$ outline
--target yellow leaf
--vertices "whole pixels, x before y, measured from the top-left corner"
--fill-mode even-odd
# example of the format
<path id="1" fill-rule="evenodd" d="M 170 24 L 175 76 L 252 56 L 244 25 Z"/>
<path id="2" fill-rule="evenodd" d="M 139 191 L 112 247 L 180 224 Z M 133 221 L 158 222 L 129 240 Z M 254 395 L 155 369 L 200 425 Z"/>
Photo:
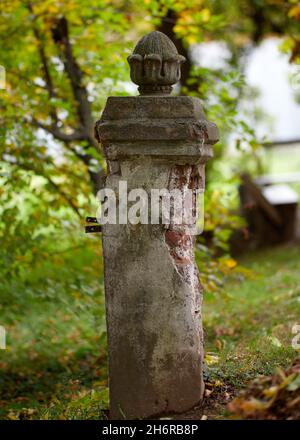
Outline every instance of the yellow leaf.
<path id="1" fill-rule="evenodd" d="M 206 354 L 205 357 L 205 363 L 206 361 L 207 365 L 211 365 L 215 364 L 219 362 L 219 356 L 218 356 L 214 354 Z"/>
<path id="2" fill-rule="evenodd" d="M 14 411 L 9 411 L 8 415 L 7 416 L 8 419 L 11 420 L 19 420 L 19 418 L 18 414 L 13 412 Z"/>
<path id="3" fill-rule="evenodd" d="M 196 44 L 198 42 L 198 38 L 194 35 L 188 35 L 186 38 L 187 43 L 190 45 Z"/>
<path id="4" fill-rule="evenodd" d="M 293 18 L 300 19 L 300 4 L 297 5 L 291 8 L 288 14 L 289 17 Z"/>
<path id="5" fill-rule="evenodd" d="M 210 18 L 211 14 L 210 10 L 208 8 L 204 8 L 201 12 L 201 14 L 203 22 L 208 22 Z"/>
<path id="6" fill-rule="evenodd" d="M 231 269 L 232 268 L 236 267 L 237 263 L 234 259 L 229 259 L 225 261 L 226 266 Z"/>
<path id="7" fill-rule="evenodd" d="M 278 391 L 279 391 L 277 386 L 273 386 L 269 388 L 264 390 L 263 393 L 266 397 L 272 397 L 278 393 Z"/>
<path id="8" fill-rule="evenodd" d="M 270 341 L 270 343 L 273 345 L 277 347 L 281 347 L 282 345 L 278 338 L 273 336 L 270 336 L 266 338 Z"/>

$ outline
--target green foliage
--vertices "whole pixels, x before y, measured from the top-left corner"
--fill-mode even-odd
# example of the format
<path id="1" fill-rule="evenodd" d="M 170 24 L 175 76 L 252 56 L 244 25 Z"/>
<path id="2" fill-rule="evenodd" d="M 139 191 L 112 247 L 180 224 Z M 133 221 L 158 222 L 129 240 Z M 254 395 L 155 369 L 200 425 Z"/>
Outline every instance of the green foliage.
<path id="1" fill-rule="evenodd" d="M 174 34 L 186 47 L 209 40 L 222 40 L 230 52 L 229 58 L 222 69 L 206 69 L 194 66 L 182 91 L 202 98 L 208 118 L 218 125 L 222 138 L 215 148 L 215 160 L 208 165 L 208 189 L 207 200 L 218 195 L 219 201 L 211 218 L 221 215 L 228 202 L 220 193 L 220 187 L 231 185 L 231 191 L 235 191 L 232 177 L 237 170 L 224 178 L 220 165 L 227 149 L 229 136 L 233 134 L 235 143 L 244 163 L 246 157 L 259 168 L 261 140 L 257 139 L 254 129 L 257 110 L 252 104 L 252 111 L 242 112 L 238 106 L 242 95 L 252 101 L 255 91 L 248 88 L 243 76 L 244 60 L 250 44 L 256 44 L 271 31 L 296 39 L 295 21 L 298 17 L 297 6 L 292 3 L 283 9 L 287 2 L 251 2 L 199 0 L 194 1 L 186 0 L 143 0 L 124 2 L 117 0 L 75 0 L 67 1 L 55 0 L 24 2 L 20 0 L 3 1 L 0 34 L 5 49 L 0 54 L 0 64 L 6 68 L 6 90 L 0 90 L 0 103 L 3 110 L 0 121 L 0 156 L 2 173 L 10 173 L 5 182 L 6 196 L 24 191 L 33 177 L 43 178 L 35 205 L 35 222 L 31 222 L 27 237 L 40 236 L 33 225 L 57 223 L 63 218 L 55 213 L 65 208 L 69 222 L 71 209 L 81 218 L 91 207 L 91 182 L 95 192 L 100 174 L 105 167 L 102 155 L 98 150 L 92 133 L 94 121 L 102 110 L 107 96 L 111 94 L 124 94 L 129 80 L 129 71 L 126 58 L 140 34 L 151 30 L 160 24 L 170 11 L 174 11 L 173 24 Z M 19 207 L 2 213 L 17 228 Z M 2 232 L 6 238 L 15 236 L 11 226 Z M 219 188 L 211 187 L 209 182 L 218 182 Z"/>
<path id="2" fill-rule="evenodd" d="M 93 214 L 96 206 L 93 194 L 105 167 L 103 156 L 94 139 L 93 125 L 103 109 L 107 96 L 129 94 L 129 69 L 125 60 L 137 39 L 143 34 L 159 26 L 170 11 L 176 12 L 172 22 L 174 35 L 186 50 L 193 44 L 215 40 L 224 42 L 230 54 L 222 69 L 208 69 L 194 65 L 181 91 L 202 98 L 207 117 L 218 125 L 221 135 L 220 143 L 215 147 L 215 158 L 208 166 L 208 183 L 205 198 L 205 238 L 198 242 L 197 256 L 204 286 L 209 293 L 207 305 L 208 348 L 213 353 L 218 346 L 220 363 L 210 374 L 241 384 L 250 376 L 270 368 L 273 360 L 280 365 L 293 354 L 282 348 L 265 346 L 266 336 L 272 336 L 273 321 L 267 316 L 264 334 L 250 328 L 253 319 L 265 318 L 254 314 L 252 300 L 258 308 L 261 303 L 282 314 L 283 310 L 268 297 L 268 286 L 255 280 L 247 280 L 252 272 L 242 268 L 230 257 L 228 243 L 232 230 L 243 225 L 235 213 L 238 203 L 238 174 L 244 166 L 254 171 L 260 170 L 260 141 L 253 130 L 259 110 L 253 103 L 258 91 L 248 88 L 243 75 L 244 60 L 250 48 L 271 32 L 286 38 L 283 48 L 297 63 L 299 52 L 298 6 L 293 2 L 278 1 L 172 0 L 141 0 L 124 2 L 120 0 L 3 0 L 1 4 L 0 37 L 4 49 L 0 53 L 0 65 L 6 68 L 6 88 L 0 90 L 0 274 L 1 278 L 0 297 L 1 324 L 7 328 L 9 349 L 0 352 L 0 418 L 19 419 L 41 418 L 46 419 L 99 418 L 106 417 L 107 399 L 107 359 L 103 288 L 103 272 L 99 239 L 84 237 L 82 220 L 85 215 Z M 232 135 L 240 155 L 234 160 L 226 153 L 229 139 Z M 221 337 L 213 334 L 213 329 L 224 321 L 230 321 L 228 333 Z M 287 270 L 291 278 L 277 280 L 294 288 L 296 269 Z M 242 96 L 252 102 L 251 111 L 240 111 L 239 104 Z M 291 315 L 293 298 L 284 291 L 283 298 Z M 264 273 L 277 272 L 279 265 L 274 268 L 252 266 Z M 236 353 L 237 334 L 241 341 L 242 356 Z M 259 352 L 261 356 L 261 364 L 255 359 Z M 238 374 L 233 368 L 238 364 Z"/>
<path id="3" fill-rule="evenodd" d="M 42 410 L 39 418 L 42 420 L 47 420 L 52 419 L 57 420 L 82 420 L 93 419 L 98 420 L 107 418 L 108 400 L 108 387 L 96 391 L 95 389 L 82 391 L 78 396 L 78 397 L 66 403 L 56 399 L 52 400 L 51 404 L 46 410 Z"/>
<path id="4" fill-rule="evenodd" d="M 66 250 L 40 262 L 39 266 L 23 275 L 22 279 L 12 279 L 7 291 L 11 293 L 10 300 L 1 306 L 1 324 L 7 328 L 9 349 L 0 351 L 0 419 L 98 419 L 107 417 L 108 400 L 107 387 L 107 360 L 102 271 L 100 246 L 97 239 L 78 240 L 77 247 L 60 237 L 61 246 Z M 299 314 L 299 253 L 296 246 L 256 254 L 244 259 L 242 268 L 229 258 L 220 258 L 217 264 L 210 259 L 212 265 L 208 278 L 204 277 L 206 291 L 204 299 L 204 319 L 206 351 L 206 381 L 214 385 L 211 398 L 223 384 L 240 388 L 259 374 L 272 374 L 277 366 L 284 368 L 298 355 L 291 347 L 292 325 L 297 322 Z M 216 287 L 219 270 L 223 273 L 217 296 Z M 199 262 L 203 263 L 203 249 L 198 249 L 202 254 Z"/>
<path id="5" fill-rule="evenodd" d="M 222 295 L 217 295 L 207 292 L 205 298 L 204 326 L 206 330 L 206 350 L 215 356 L 216 362 L 208 368 L 208 374 L 211 380 L 219 380 L 237 387 L 244 387 L 246 382 L 262 374 L 266 375 L 273 374 L 277 367 L 286 368 L 297 356 L 297 351 L 292 348 L 291 342 L 293 337 L 292 328 L 298 321 L 300 311 L 299 294 L 299 274 L 300 262 L 298 248 L 294 246 L 269 250 L 258 253 L 254 253 L 241 261 L 244 267 L 241 272 L 239 265 L 231 269 L 231 275 L 224 286 Z"/>
<path id="6" fill-rule="evenodd" d="M 0 352 L 0 418 L 57 418 L 96 418 L 105 417 L 103 412 L 107 407 L 107 361 L 105 316 L 103 286 L 103 273 L 100 242 L 97 238 L 88 239 L 78 232 L 76 240 L 70 240 L 62 234 L 56 237 L 56 242 L 43 241 L 44 256 L 33 266 L 28 266 L 11 277 L 7 277 L 1 288 L 1 323 L 7 330 L 7 349 Z M 4 279 L 2 270 L 0 276 Z"/>

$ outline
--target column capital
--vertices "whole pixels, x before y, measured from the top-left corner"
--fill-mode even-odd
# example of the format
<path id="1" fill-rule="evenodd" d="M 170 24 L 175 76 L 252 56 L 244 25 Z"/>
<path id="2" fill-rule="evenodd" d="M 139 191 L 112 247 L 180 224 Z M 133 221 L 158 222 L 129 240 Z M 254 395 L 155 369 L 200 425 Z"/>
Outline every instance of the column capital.
<path id="1" fill-rule="evenodd" d="M 127 59 L 130 66 L 130 75 L 132 80 L 135 84 L 139 85 L 138 89 L 141 95 L 156 95 L 154 94 L 165 95 L 171 93 L 172 89 L 172 85 L 178 82 L 181 76 L 180 67 L 185 60 L 183 56 L 178 54 L 175 44 L 163 33 L 158 31 L 154 31 L 141 38 L 137 44 L 132 54 Z"/>
<path id="2" fill-rule="evenodd" d="M 112 97 L 108 98 L 106 106 L 101 118 L 96 124 L 96 138 L 102 143 L 107 158 L 113 160 L 123 157 L 128 157 L 137 155 L 159 157 L 190 158 L 199 162 L 204 162 L 212 156 L 212 145 L 218 141 L 219 135 L 216 125 L 206 120 L 203 111 L 200 99 L 186 96 L 141 96 L 137 97 Z"/>

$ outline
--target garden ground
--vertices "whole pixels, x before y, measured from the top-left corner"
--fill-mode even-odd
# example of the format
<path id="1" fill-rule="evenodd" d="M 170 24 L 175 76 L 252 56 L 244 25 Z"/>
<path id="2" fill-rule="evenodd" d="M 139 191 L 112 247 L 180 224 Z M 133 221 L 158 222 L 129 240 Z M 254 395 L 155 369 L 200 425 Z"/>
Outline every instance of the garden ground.
<path id="1" fill-rule="evenodd" d="M 81 242 L 71 246 L 62 240 L 55 242 L 43 261 L 23 273 L 19 280 L 13 277 L 1 286 L 1 324 L 7 329 L 7 350 L 0 350 L 0 419 L 97 419 L 106 417 L 108 404 L 107 379 L 107 358 L 101 254 L 98 240 L 83 238 Z M 225 418 L 229 416 L 228 403 L 256 377 L 275 373 L 277 368 L 285 369 L 295 360 L 298 354 L 291 346 L 293 325 L 300 324 L 300 252 L 298 244 L 256 252 L 244 257 L 229 271 L 220 287 L 205 294 L 203 315 L 205 332 L 206 363 L 205 378 L 207 386 L 204 405 L 192 414 L 186 414 L 185 418 Z"/>

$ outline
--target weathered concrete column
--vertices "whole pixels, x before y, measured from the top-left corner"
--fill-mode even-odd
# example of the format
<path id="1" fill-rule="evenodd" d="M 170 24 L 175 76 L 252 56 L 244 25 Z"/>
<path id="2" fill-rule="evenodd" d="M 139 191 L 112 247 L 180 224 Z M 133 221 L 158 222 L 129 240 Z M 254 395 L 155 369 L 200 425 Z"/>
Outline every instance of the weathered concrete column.
<path id="1" fill-rule="evenodd" d="M 179 413 L 191 408 L 203 398 L 202 364 L 203 360 L 203 341 L 201 317 L 201 287 L 194 258 L 194 238 L 187 224 L 129 224 L 103 224 L 103 245 L 105 272 L 105 284 L 109 354 L 110 417 L 114 419 L 153 417 L 174 412 Z M 177 52 L 173 43 L 161 32 L 153 32 L 142 39 L 128 59 L 131 69 L 131 79 L 139 85 L 140 97 L 109 97 L 100 121 L 96 123 L 96 136 L 103 146 L 109 170 L 105 185 L 117 193 L 117 206 L 129 211 L 132 204 L 124 205 L 124 194 L 120 193 L 120 181 L 127 184 L 127 191 L 141 187 L 150 195 L 152 189 L 171 189 L 204 188 L 205 163 L 212 155 L 212 146 L 218 139 L 217 127 L 205 120 L 200 101 L 196 98 L 166 96 L 180 77 L 180 65 L 184 60 Z"/>

